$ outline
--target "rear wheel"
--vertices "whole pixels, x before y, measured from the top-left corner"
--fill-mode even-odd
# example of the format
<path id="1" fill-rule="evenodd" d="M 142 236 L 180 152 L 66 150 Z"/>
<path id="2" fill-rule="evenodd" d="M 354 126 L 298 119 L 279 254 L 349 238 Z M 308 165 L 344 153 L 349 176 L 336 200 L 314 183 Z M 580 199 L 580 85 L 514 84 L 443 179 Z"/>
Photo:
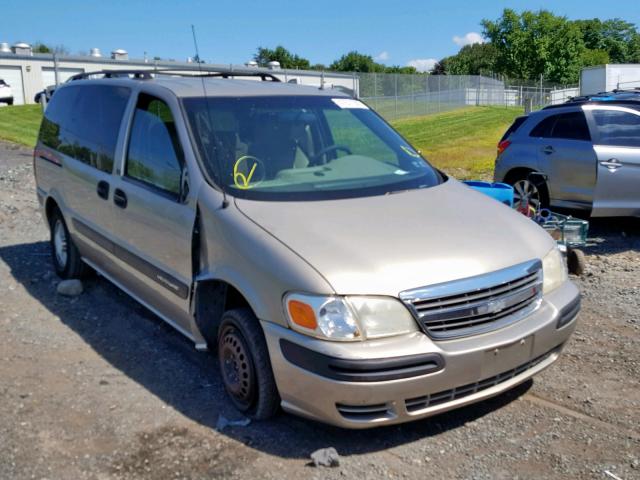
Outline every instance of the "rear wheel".
<path id="1" fill-rule="evenodd" d="M 548 208 L 549 204 L 546 182 L 537 175 L 531 173 L 523 174 L 511 179 L 508 183 L 512 185 L 514 189 L 514 208 L 527 214 L 530 206 L 537 212 L 544 208 Z"/>
<path id="2" fill-rule="evenodd" d="M 50 219 L 50 242 L 52 258 L 56 273 L 63 279 L 79 278 L 83 276 L 87 270 L 86 266 L 82 260 L 80 254 L 71 237 L 61 212 L 56 208 L 53 212 Z"/>
<path id="3" fill-rule="evenodd" d="M 218 333 L 218 356 L 222 378 L 226 391 L 236 408 L 248 416 L 257 420 L 269 419 L 278 411 L 280 400 L 272 371 L 266 343 L 259 321 L 248 308 L 228 310 L 223 316 Z"/>

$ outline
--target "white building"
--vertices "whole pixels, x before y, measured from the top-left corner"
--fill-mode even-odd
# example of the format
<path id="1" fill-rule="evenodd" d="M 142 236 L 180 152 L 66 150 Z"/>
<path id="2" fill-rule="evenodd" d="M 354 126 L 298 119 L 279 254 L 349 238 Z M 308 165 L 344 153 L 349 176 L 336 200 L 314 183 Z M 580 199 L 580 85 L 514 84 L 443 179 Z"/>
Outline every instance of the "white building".
<path id="1" fill-rule="evenodd" d="M 581 70 L 580 91 L 580 95 L 588 95 L 618 89 L 627 89 L 640 88 L 640 64 L 609 64 L 598 66 L 585 68 Z"/>
<path id="2" fill-rule="evenodd" d="M 12 87 L 15 105 L 32 104 L 36 94 L 48 86 L 62 83 L 74 74 L 104 70 L 141 69 L 158 69 L 169 68 L 177 71 L 190 72 L 197 71 L 199 66 L 191 61 L 184 62 L 144 60 L 129 60 L 127 51 L 120 49 L 114 50 L 109 57 L 103 57 L 98 49 L 92 49 L 89 56 L 58 56 L 54 59 L 53 54 L 34 54 L 29 44 L 19 43 L 9 47 L 8 43 L 0 43 L 0 78 Z M 268 69 L 261 69 L 249 63 L 245 65 L 200 64 L 203 70 L 213 70 L 245 72 L 249 71 L 253 72 L 264 71 L 274 75 L 284 82 L 295 83 L 320 87 L 321 83 L 327 88 L 337 88 L 352 94 L 359 92 L 359 81 L 355 75 L 326 72 L 281 69 L 274 64 Z"/>

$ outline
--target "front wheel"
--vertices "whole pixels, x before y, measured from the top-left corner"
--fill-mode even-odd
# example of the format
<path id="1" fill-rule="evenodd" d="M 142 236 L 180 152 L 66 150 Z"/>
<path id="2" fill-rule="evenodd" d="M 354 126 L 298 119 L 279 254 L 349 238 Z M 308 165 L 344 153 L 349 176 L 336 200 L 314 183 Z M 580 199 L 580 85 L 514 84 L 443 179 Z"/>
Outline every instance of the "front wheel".
<path id="1" fill-rule="evenodd" d="M 218 357 L 222 378 L 226 391 L 236 408 L 253 419 L 262 420 L 272 417 L 278 411 L 280 400 L 272 371 L 266 343 L 259 321 L 248 308 L 228 310 L 223 316 L 218 333 Z"/>

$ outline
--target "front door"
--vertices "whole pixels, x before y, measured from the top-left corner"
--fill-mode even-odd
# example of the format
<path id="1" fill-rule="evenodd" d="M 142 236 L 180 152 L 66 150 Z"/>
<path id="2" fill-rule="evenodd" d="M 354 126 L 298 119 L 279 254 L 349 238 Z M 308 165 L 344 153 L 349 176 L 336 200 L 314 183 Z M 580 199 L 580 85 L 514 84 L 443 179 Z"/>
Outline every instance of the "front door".
<path id="1" fill-rule="evenodd" d="M 186 192 L 184 151 L 182 147 L 186 142 L 186 131 L 176 128 L 177 106 L 170 107 L 171 99 L 166 100 L 140 92 L 132 115 L 123 164 L 117 173 L 113 193 L 113 214 L 114 250 L 121 269 L 120 281 L 135 294 L 185 333 L 190 333 L 189 310 L 189 299 L 192 277 L 191 244 L 196 212 L 195 199 Z"/>
<path id="2" fill-rule="evenodd" d="M 592 216 L 640 216 L 640 111 L 635 109 L 622 106 L 593 106 L 584 106 L 590 114 L 596 131 L 596 137 L 594 143 L 598 161 L 597 179 Z"/>

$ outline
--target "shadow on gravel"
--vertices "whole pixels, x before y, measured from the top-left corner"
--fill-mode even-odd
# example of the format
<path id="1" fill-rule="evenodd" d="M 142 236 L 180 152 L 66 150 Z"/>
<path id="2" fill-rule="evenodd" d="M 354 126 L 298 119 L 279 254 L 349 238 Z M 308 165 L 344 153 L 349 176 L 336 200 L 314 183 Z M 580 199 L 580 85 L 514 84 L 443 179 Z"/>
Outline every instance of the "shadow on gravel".
<path id="1" fill-rule="evenodd" d="M 213 356 L 195 351 L 192 344 L 157 317 L 145 309 L 104 279 L 94 275 L 84 281 L 85 293 L 73 299 L 58 296 L 55 292 L 57 279 L 53 273 L 49 257 L 49 245 L 45 242 L 0 247 L 0 257 L 11 269 L 12 274 L 32 296 L 78 335 L 116 369 L 189 418 L 213 429 L 220 414 L 232 419 L 238 415 L 225 396 L 217 368 L 217 362 Z M 273 421 L 253 423 L 246 427 L 228 427 L 222 433 L 260 451 L 287 458 L 307 458 L 315 449 L 333 446 L 343 456 L 372 452 L 408 443 L 460 427 L 510 403 L 525 393 L 533 383 L 529 381 L 498 397 L 461 409 L 424 420 L 398 426 L 385 427 L 363 431 L 348 431 L 302 419 L 282 413 Z M 95 379 L 95 395 L 99 396 L 102 388 L 109 388 L 109 379 L 115 375 L 108 371 Z"/>
<path id="2" fill-rule="evenodd" d="M 631 250 L 640 251 L 640 218 L 594 218 L 590 219 L 588 238 L 589 244 L 583 249 L 585 253 L 602 255 L 622 252 Z"/>

